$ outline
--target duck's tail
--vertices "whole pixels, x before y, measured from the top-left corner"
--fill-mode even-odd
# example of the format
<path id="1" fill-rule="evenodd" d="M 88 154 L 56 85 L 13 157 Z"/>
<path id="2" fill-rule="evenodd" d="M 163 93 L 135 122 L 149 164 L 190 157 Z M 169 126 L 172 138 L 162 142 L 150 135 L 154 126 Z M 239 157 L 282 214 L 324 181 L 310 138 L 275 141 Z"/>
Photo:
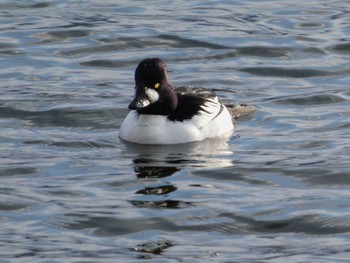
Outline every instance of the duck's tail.
<path id="1" fill-rule="evenodd" d="M 234 119 L 244 116 L 250 115 L 256 111 L 256 109 L 254 106 L 243 104 L 240 104 L 236 105 L 225 105 L 231 114 Z"/>

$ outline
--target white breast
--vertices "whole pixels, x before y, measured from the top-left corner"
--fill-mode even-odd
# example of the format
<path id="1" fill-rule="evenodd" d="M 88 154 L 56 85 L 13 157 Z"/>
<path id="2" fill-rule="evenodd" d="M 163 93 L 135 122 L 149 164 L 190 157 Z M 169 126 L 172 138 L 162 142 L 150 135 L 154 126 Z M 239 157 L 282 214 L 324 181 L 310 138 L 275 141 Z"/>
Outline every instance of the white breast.
<path id="1" fill-rule="evenodd" d="M 199 115 L 195 115 L 192 119 L 181 121 L 170 121 L 166 116 L 156 115 L 140 115 L 135 111 L 130 111 L 121 126 L 119 135 L 122 140 L 140 144 L 177 144 L 203 140 L 207 138 L 222 136 L 233 130 L 232 118 L 225 106 L 221 111 L 217 106 L 217 101 L 213 101 L 206 104 L 206 111 L 201 111 Z"/>

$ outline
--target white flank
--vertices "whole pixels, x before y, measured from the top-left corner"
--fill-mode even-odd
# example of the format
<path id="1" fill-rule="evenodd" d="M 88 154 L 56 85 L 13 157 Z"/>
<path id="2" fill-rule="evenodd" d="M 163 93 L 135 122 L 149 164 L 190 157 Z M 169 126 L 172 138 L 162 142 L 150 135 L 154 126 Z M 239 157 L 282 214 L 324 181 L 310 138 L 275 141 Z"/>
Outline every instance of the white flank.
<path id="1" fill-rule="evenodd" d="M 234 129 L 231 115 L 225 106 L 221 105 L 217 98 L 213 98 L 202 106 L 206 110 L 201 110 L 198 115 L 193 116 L 193 118 L 181 122 L 168 120 L 166 116 L 156 115 L 138 115 L 136 111 L 130 111 L 121 126 L 119 135 L 122 140 L 140 144 L 177 144 L 203 140 L 207 138 L 218 137 L 226 134 Z"/>

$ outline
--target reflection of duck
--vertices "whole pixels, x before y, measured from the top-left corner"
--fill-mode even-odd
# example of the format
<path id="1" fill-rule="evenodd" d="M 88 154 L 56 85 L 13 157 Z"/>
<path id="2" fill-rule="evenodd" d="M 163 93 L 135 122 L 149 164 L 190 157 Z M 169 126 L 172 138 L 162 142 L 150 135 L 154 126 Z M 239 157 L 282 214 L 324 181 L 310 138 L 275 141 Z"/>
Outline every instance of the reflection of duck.
<path id="1" fill-rule="evenodd" d="M 215 169 L 223 167 L 228 167 L 233 165 L 231 158 L 233 154 L 227 141 L 217 138 L 212 138 L 198 142 L 194 142 L 185 144 L 165 145 L 160 145 L 156 147 L 150 145 L 124 144 L 128 156 L 133 156 L 134 170 L 137 177 L 143 180 L 143 187 L 134 192 L 137 196 L 129 202 L 138 207 L 147 208 L 166 207 L 171 208 L 186 207 L 192 204 L 182 201 L 176 199 L 178 189 L 177 185 L 172 183 L 170 176 L 181 175 L 183 168 L 185 173 L 188 168 L 195 170 L 199 168 Z"/>
<path id="2" fill-rule="evenodd" d="M 135 159 L 137 160 L 134 160 L 135 164 L 135 166 L 134 170 L 138 178 L 161 178 L 165 177 L 170 176 L 180 170 L 179 168 L 173 167 L 165 167 L 149 166 L 139 165 L 136 163 L 140 160 Z"/>
<path id="3" fill-rule="evenodd" d="M 185 144 L 167 145 L 160 145 L 156 147 L 151 145 L 125 144 L 125 146 L 129 156 L 133 155 L 134 170 L 138 178 L 161 178 L 170 176 L 175 173 L 180 172 L 182 168 L 214 168 L 232 166 L 232 162 L 231 157 L 233 153 L 230 149 L 229 143 L 221 138 L 211 138 L 198 142 L 194 142 Z"/>
<path id="4" fill-rule="evenodd" d="M 177 144 L 203 140 L 207 138 L 218 137 L 230 133 L 234 128 L 232 111 L 235 115 L 239 115 L 238 108 L 228 107 L 221 103 L 216 95 L 213 91 L 199 88 L 182 87 L 175 89 L 170 83 L 167 75 L 165 63 L 158 58 L 149 58 L 140 62 L 135 72 L 135 98 L 128 106 L 132 111 L 127 115 L 120 128 L 120 138 L 126 141 L 141 144 Z"/>

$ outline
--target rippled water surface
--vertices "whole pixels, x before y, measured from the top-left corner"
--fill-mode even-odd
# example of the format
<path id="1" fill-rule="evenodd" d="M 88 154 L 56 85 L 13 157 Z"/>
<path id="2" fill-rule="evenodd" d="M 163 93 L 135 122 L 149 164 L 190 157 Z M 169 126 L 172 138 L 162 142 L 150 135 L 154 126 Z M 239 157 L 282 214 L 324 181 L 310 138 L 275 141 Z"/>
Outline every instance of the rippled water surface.
<path id="1" fill-rule="evenodd" d="M 350 167 L 349 163 L 350 149 L 350 6 L 346 0 L 276 1 L 125 1 L 98 0 L 76 1 L 18 1 L 0 1 L 0 156 L 0 262 L 134 262 L 140 259 L 167 262 L 349 262 L 350 248 Z M 133 94 L 133 73 L 138 61 L 149 56 L 161 57 L 167 62 L 172 83 L 177 86 L 186 85 L 220 89 L 219 95 L 225 103 L 245 103 L 257 107 L 254 114 L 237 120 L 235 133 L 227 140 L 214 140 L 175 146 L 139 146 L 124 143 L 118 139 L 119 128 Z"/>

